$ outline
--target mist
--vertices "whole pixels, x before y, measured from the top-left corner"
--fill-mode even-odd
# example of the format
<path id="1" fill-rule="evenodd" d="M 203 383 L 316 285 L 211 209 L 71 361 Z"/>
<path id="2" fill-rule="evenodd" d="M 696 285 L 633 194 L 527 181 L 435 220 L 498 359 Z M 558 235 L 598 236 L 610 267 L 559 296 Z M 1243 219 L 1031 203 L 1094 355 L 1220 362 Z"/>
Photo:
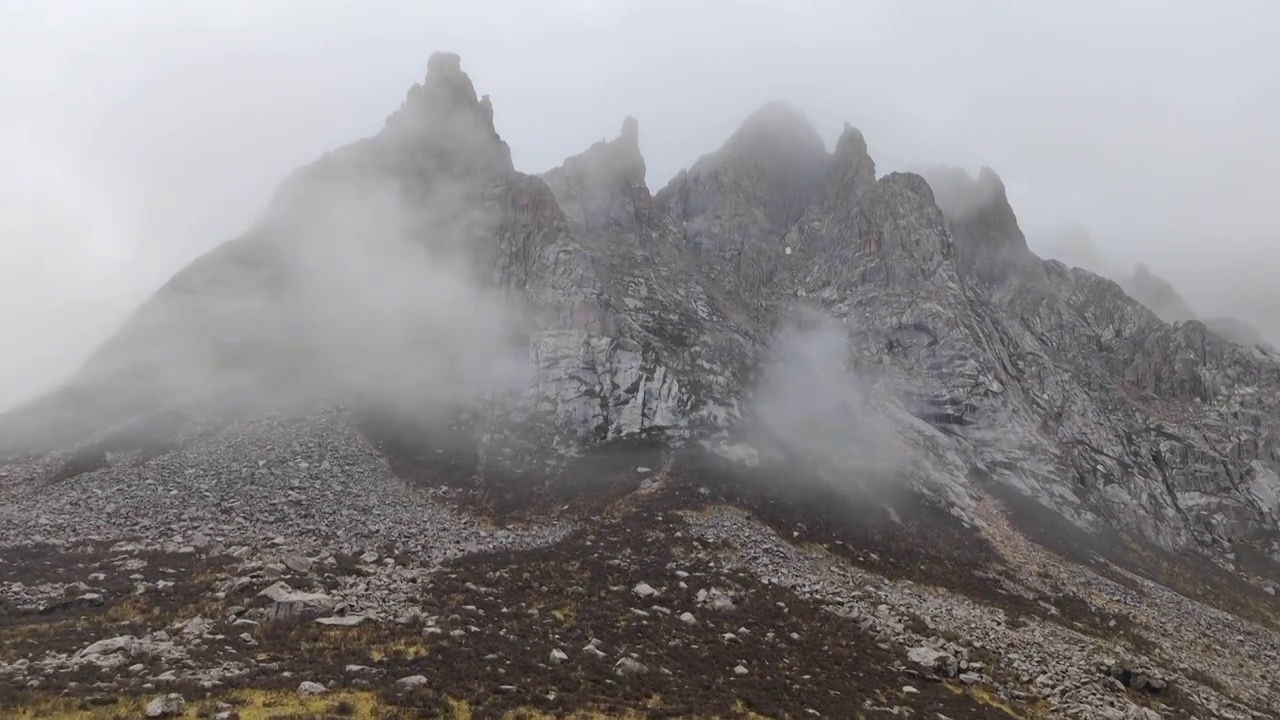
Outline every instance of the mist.
<path id="1" fill-rule="evenodd" d="M 1280 335 L 1277 232 L 1269 219 L 1280 163 L 1280 48 L 1273 47 L 1280 7 L 1246 0 L 1109 3 L 912 0 L 703 3 L 571 0 L 525 3 L 190 2 L 179 5 L 149 0 L 118 6 L 66 1 L 6 5 L 0 21 L 0 295 L 0 408 L 9 407 L 59 384 L 152 293 L 192 259 L 254 226 L 281 181 L 295 168 L 377 129 L 422 76 L 432 50 L 458 51 L 477 86 L 493 98 L 496 124 L 519 170 L 540 173 L 615 131 L 622 117 L 638 118 L 651 189 L 723 142 L 746 116 L 765 102 L 784 99 L 807 114 L 830 145 L 846 120 L 860 128 L 882 173 L 930 164 L 995 168 L 1033 250 L 1048 256 L 1069 254 L 1059 241 L 1067 228 L 1085 228 L 1098 262 L 1127 272 L 1140 262 L 1176 287 L 1197 314 L 1238 316 L 1274 339 Z M 426 306 L 437 328 L 451 327 L 443 308 L 463 302 L 486 308 L 489 300 L 442 281 L 429 297 L 372 294 L 367 302 Z M 507 322 L 495 306 L 491 329 L 479 332 L 481 347 Z"/>
<path id="2" fill-rule="evenodd" d="M 752 390 L 750 407 L 753 424 L 748 441 L 763 448 L 780 442 L 788 453 L 788 469 L 805 468 L 843 491 L 883 491 L 901 482 L 913 452 L 878 404 L 873 377 L 852 367 L 849 330 L 836 319 L 814 308 L 795 308 L 788 319 L 769 341 L 760 376 Z"/>
<path id="3" fill-rule="evenodd" d="M 481 242 L 466 231 L 470 223 L 484 224 L 490 219 L 471 204 L 466 189 L 438 181 L 428 196 L 409 201 L 393 184 L 368 181 L 359 185 L 344 184 L 331 193 L 310 190 L 302 206 L 289 208 L 286 224 L 283 264 L 290 276 L 290 293 L 279 311 L 307 358 L 287 360 L 286 367 L 295 374 L 300 366 L 314 371 L 317 385 L 302 388 L 309 395 L 329 390 L 382 405 L 408 403 L 427 412 L 469 404 L 523 388 L 533 373 L 528 361 L 526 314 L 516 298 L 485 282 L 487 268 L 476 251 Z"/>

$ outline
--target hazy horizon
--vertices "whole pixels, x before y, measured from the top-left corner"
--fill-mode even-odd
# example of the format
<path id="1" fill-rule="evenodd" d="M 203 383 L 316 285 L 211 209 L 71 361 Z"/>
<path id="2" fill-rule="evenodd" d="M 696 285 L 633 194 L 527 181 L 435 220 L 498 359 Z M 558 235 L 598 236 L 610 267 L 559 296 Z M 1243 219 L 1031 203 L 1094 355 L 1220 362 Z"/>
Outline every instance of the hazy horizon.
<path id="1" fill-rule="evenodd" d="M 830 148 L 846 120 L 863 131 L 880 174 L 938 163 L 999 172 L 1033 250 L 1053 257 L 1059 231 L 1074 225 L 1086 227 L 1102 259 L 1124 272 L 1140 261 L 1173 284 L 1200 315 L 1237 315 L 1277 339 L 1276 231 L 1267 220 L 1280 168 L 1280 49 L 1268 40 L 1280 26 L 1280 7 L 1248 2 L 1128 2 L 1092 7 L 1058 1 L 1029 5 L 1006 0 L 975 2 L 750 2 L 698 5 L 562 0 L 532 6 L 506 1 L 432 8 L 416 3 L 303 3 L 293 0 L 264 7 L 244 2 L 137 3 L 110 11 L 88 2 L 53 2 L 0 11 L 0 82 L 7 98 L 0 119 L 0 285 L 5 291 L 0 323 L 9 351 L 0 358 L 0 410 L 58 383 L 154 289 L 191 259 L 240 233 L 260 214 L 278 183 L 290 170 L 379 129 L 436 51 L 458 52 L 479 93 L 492 97 L 496 125 L 522 172 L 542 173 L 598 140 L 615 137 L 626 115 L 637 117 L 651 190 L 720 145 L 751 111 L 768 101 L 785 100 L 807 114 Z"/>

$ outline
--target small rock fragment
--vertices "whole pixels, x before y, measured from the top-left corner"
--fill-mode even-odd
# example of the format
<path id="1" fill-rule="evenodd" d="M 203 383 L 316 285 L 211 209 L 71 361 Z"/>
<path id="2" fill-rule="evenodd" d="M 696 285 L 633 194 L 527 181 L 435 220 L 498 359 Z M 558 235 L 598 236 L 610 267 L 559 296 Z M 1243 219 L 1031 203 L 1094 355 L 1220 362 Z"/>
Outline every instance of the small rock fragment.
<path id="1" fill-rule="evenodd" d="M 632 590 L 633 594 L 642 599 L 647 599 L 657 595 L 658 591 L 647 583 L 645 582 L 639 582 Z"/>
<path id="2" fill-rule="evenodd" d="M 298 687 L 297 691 L 300 696 L 313 696 L 327 693 L 328 689 L 323 685 L 310 681 L 303 681 Z"/>
<path id="3" fill-rule="evenodd" d="M 175 693 L 156 697 L 147 704 L 144 713 L 147 718 L 165 718 L 182 716 L 186 710 L 186 702 L 182 695 Z"/>
<path id="4" fill-rule="evenodd" d="M 405 677 L 396 681 L 395 685 L 400 689 L 404 690 L 408 690 L 423 686 L 428 683 L 428 679 L 423 675 L 414 675 Z"/>
<path id="5" fill-rule="evenodd" d="M 618 660 L 614 667 L 614 673 L 619 676 L 624 676 L 648 673 L 648 668 L 637 660 L 629 657 L 623 657 Z"/>

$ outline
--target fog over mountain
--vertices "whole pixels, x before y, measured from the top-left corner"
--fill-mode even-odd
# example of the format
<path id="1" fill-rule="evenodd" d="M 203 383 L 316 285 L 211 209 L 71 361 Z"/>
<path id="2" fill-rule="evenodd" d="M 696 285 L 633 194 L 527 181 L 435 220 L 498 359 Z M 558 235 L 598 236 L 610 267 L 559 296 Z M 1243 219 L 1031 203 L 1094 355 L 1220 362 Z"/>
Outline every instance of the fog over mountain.
<path id="1" fill-rule="evenodd" d="M 0 717 L 893 717 L 1261 720 L 1280 714 L 1280 354 L 1275 348 L 1270 209 L 1276 166 L 1274 12 L 1269 6 L 1132 3 L 1083 10 L 1065 4 L 901 2 L 326 4 L 140 3 L 108 13 L 89 3 L 18 7 L 0 22 L 4 77 L 0 219 Z"/>
<path id="2" fill-rule="evenodd" d="M 493 2 L 469 4 L 353 3 L 140 2 L 120 7 L 65 1 L 11 5 L 0 12 L 0 157 L 0 323 L 9 351 L 0 356 L 0 407 L 31 397 L 67 376 L 129 311 L 187 261 L 250 225 L 274 187 L 292 168 L 343 142 L 372 132 L 419 72 L 424 51 L 448 47 L 469 59 L 471 75 L 503 106 L 495 121 L 520 170 L 541 173 L 593 140 L 613 135 L 621 116 L 640 120 L 649 185 L 656 188 L 728 135 L 746 115 L 768 100 L 787 100 L 809 116 L 830 148 L 845 120 L 875 139 L 881 172 L 938 164 L 998 170 L 1032 249 L 1049 254 L 1060 227 L 1080 223 L 1109 260 L 1128 270 L 1140 261 L 1174 285 L 1200 315 L 1244 319 L 1275 340 L 1277 241 L 1269 210 L 1280 165 L 1280 58 L 1272 40 L 1280 9 L 1257 2 L 1124 2 L 1089 7 L 1067 2 L 745 2 L 733 4 L 554 0 L 544 3 Z"/>

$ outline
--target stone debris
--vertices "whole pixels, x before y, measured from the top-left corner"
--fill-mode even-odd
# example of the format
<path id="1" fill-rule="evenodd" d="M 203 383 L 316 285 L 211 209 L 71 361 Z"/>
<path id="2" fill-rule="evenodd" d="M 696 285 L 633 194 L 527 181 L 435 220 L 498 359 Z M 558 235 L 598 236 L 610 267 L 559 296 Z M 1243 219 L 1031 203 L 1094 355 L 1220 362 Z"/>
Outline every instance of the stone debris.
<path id="1" fill-rule="evenodd" d="M 736 509 L 720 508 L 712 512 L 686 515 L 698 533 L 712 541 L 728 540 L 735 548 L 736 562 L 768 581 L 792 588 L 798 594 L 834 603 L 830 609 L 893 646 L 901 647 L 909 669 L 973 685 L 998 686 L 1012 698 L 1014 692 L 1046 701 L 1050 710 L 1068 717 L 1099 717 L 1116 709 L 1121 717 L 1144 718 L 1143 709 L 1125 700 L 1122 690 L 1158 695 L 1174 684 L 1214 717 L 1244 720 L 1255 716 L 1236 697 L 1263 708 L 1276 700 L 1275 690 L 1266 682 L 1268 661 L 1280 657 L 1280 634 L 1192 601 L 1156 584 L 1132 576 L 1128 580 L 1142 583 L 1145 596 L 1085 568 L 1065 563 L 1023 540 L 1005 549 L 1021 568 L 1031 564 L 1060 574 L 1064 585 L 1114 605 L 1143 609 L 1137 617 L 1157 622 L 1147 633 L 1151 641 L 1164 644 L 1166 657 L 1188 657 L 1188 663 L 1179 669 L 1163 667 L 1152 657 L 1138 662 L 1113 660 L 1117 650 L 1133 650 L 1050 622 L 1036 621 L 1014 627 L 1002 611 L 941 590 L 887 579 L 835 559 L 823 552 L 798 548 Z M 907 627 L 911 618 L 926 618 L 935 634 L 922 634 Z M 994 655 L 1000 664 L 994 668 L 974 656 L 977 652 Z M 1212 687 L 1195 678 L 1210 670 L 1218 682 Z M 999 520 L 988 516 L 993 534 L 1002 532 Z M 1193 665 L 1187 655 L 1193 651 L 1204 658 Z M 1230 687 L 1230 697 L 1222 694 L 1220 687 Z M 1015 542 L 1006 533 L 999 542 Z M 958 640 L 942 639 L 941 631 Z"/>
<path id="2" fill-rule="evenodd" d="M 150 718 L 169 718 L 182 716 L 186 711 L 186 702 L 182 695 L 174 693 L 156 697 L 145 706 L 145 717 Z"/>

